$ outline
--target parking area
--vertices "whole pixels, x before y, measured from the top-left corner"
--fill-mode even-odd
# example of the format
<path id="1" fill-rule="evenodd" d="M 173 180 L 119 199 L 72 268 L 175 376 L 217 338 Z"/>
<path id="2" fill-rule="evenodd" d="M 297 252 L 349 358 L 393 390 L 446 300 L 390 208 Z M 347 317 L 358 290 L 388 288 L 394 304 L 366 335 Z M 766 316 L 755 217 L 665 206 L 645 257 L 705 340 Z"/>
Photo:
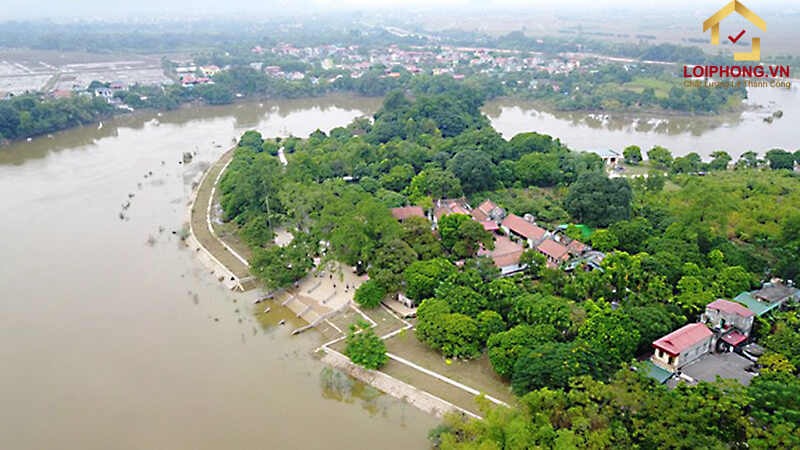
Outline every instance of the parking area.
<path id="1" fill-rule="evenodd" d="M 717 376 L 726 379 L 735 379 L 741 384 L 747 386 L 755 375 L 747 369 L 753 366 L 753 362 L 735 353 L 710 353 L 699 359 L 695 362 L 683 367 L 681 371 L 682 376 L 674 377 L 667 382 L 669 386 L 673 387 L 682 382 L 686 382 L 690 384 L 694 384 L 701 381 L 710 382 L 715 381 Z"/>

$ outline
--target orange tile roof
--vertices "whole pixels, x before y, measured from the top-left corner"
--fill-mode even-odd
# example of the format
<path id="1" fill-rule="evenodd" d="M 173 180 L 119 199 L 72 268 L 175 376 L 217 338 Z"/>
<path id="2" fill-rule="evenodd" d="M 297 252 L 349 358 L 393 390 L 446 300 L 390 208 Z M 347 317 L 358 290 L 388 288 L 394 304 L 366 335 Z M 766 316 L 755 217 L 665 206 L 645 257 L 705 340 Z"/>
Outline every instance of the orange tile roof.
<path id="1" fill-rule="evenodd" d="M 522 246 L 512 241 L 507 236 L 498 236 L 495 240 L 495 248 L 492 250 L 480 249 L 478 253 L 479 256 L 487 256 L 493 259 L 496 266 L 500 268 L 516 264 L 519 262 L 520 257 L 524 250 Z"/>
<path id="2" fill-rule="evenodd" d="M 585 244 L 577 240 L 573 240 L 568 244 L 567 249 L 568 247 L 569 251 L 579 255 L 580 254 L 585 250 L 586 246 Z"/>
<path id="3" fill-rule="evenodd" d="M 407 206 L 405 207 L 391 208 L 391 213 L 394 218 L 400 220 L 404 220 L 412 216 L 425 217 L 424 211 L 421 207 L 417 206 Z"/>
<path id="4" fill-rule="evenodd" d="M 510 214 L 503 220 L 502 225 L 508 228 L 515 233 L 521 235 L 527 239 L 538 240 L 545 236 L 546 230 L 530 223 L 526 221 L 522 218 L 513 214 Z"/>
<path id="5" fill-rule="evenodd" d="M 436 207 L 434 210 L 434 214 L 438 221 L 442 216 L 452 214 L 464 214 L 469 215 L 469 211 L 467 211 L 460 200 L 449 200 L 441 206 Z"/>
<path id="6" fill-rule="evenodd" d="M 492 209 L 493 209 L 497 206 L 489 200 L 486 200 L 476 208 L 471 213 L 474 218 L 479 221 L 487 221 L 490 217 L 489 215 Z"/>
<path id="7" fill-rule="evenodd" d="M 495 222 L 490 220 L 485 220 L 487 221 L 482 221 L 480 222 L 486 231 L 495 231 L 499 229 L 499 227 Z"/>
<path id="8" fill-rule="evenodd" d="M 565 260 L 568 256 L 568 251 L 567 247 L 553 240 L 548 238 L 543 241 L 536 249 L 550 257 L 556 260 Z"/>

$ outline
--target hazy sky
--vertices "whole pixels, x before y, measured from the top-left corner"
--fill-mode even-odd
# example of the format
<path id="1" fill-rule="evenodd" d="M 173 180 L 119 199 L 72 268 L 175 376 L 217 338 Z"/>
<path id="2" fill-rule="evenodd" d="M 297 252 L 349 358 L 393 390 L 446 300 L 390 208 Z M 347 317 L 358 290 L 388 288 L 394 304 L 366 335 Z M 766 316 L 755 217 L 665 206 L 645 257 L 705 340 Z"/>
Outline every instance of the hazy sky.
<path id="1" fill-rule="evenodd" d="M 529 9 L 579 8 L 583 10 L 590 8 L 601 9 L 614 8 L 646 9 L 713 8 L 722 6 L 729 0 L 669 0 L 661 2 L 618 0 L 569 0 L 557 3 L 540 0 L 257 0 L 142 0 L 111 2 L 104 0 L 3 0 L 4 5 L 0 9 L 0 20 L 48 18 L 58 20 L 67 20 L 78 17 L 115 18 L 133 15 L 148 16 L 188 16 L 256 14 L 260 16 L 281 15 L 290 12 L 306 12 L 317 13 L 333 9 L 337 10 L 350 9 L 372 10 L 385 8 L 413 10 L 440 8 L 471 9 L 509 9 L 514 8 Z M 800 13 L 800 3 L 796 0 L 744 0 L 745 4 L 753 10 L 762 11 L 778 7 Z"/>

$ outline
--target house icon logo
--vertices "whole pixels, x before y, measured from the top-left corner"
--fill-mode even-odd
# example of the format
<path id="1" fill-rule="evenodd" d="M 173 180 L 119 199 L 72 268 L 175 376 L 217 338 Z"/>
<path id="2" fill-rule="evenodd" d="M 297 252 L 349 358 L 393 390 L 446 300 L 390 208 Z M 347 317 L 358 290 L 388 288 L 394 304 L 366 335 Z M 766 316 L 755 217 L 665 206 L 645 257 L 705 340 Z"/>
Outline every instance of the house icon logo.
<path id="1" fill-rule="evenodd" d="M 737 0 L 733 0 L 713 15 L 703 22 L 703 33 L 711 28 L 711 45 L 719 45 L 720 41 L 719 36 L 719 23 L 725 18 L 734 12 L 739 14 L 763 31 L 766 31 L 766 22 Z M 734 54 L 734 61 L 760 61 L 760 38 L 754 37 L 752 40 L 752 45 L 751 52 L 738 52 Z M 736 38 L 728 37 L 734 44 L 744 33 L 744 29 Z"/>

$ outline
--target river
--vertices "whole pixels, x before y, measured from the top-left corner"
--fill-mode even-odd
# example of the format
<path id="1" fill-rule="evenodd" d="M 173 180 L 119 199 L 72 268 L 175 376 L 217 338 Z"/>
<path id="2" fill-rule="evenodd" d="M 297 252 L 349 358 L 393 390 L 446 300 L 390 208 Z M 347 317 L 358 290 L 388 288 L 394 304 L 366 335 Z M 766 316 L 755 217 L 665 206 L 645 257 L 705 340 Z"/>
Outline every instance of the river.
<path id="1" fill-rule="evenodd" d="M 765 87 L 749 89 L 744 114 L 726 114 L 710 117 L 669 116 L 661 118 L 623 114 L 588 114 L 580 112 L 553 112 L 543 111 L 531 102 L 502 99 L 490 102 L 484 107 L 484 111 L 491 120 L 494 127 L 508 139 L 518 132 L 535 131 L 558 137 L 571 148 L 578 150 L 605 148 L 620 152 L 629 145 L 639 145 L 644 152 L 658 144 L 670 149 L 675 157 L 695 152 L 707 159 L 712 152 L 719 150 L 727 151 L 735 159 L 748 150 L 755 150 L 762 156 L 770 149 L 778 147 L 793 151 L 800 148 L 800 129 L 797 125 L 800 118 L 800 80 L 794 80 L 792 90 Z M 762 120 L 776 110 L 781 110 L 784 114 L 782 118 L 776 118 L 771 124 Z"/>
<path id="2" fill-rule="evenodd" d="M 267 133 L 306 135 L 317 128 L 329 129 L 377 107 L 378 101 L 335 98 L 220 107 L 195 107 L 163 114 L 157 127 L 152 114 L 124 117 L 96 126 L 74 129 L 0 150 L 0 254 L 3 258 L 0 284 L 0 449 L 80 448 L 85 449 L 426 448 L 427 431 L 438 423 L 434 418 L 387 396 L 375 396 L 355 385 L 361 396 L 321 387 L 322 363 L 309 355 L 320 342 L 317 333 L 289 336 L 297 324 L 262 326 L 253 319 L 252 294 L 234 294 L 224 289 L 171 232 L 180 230 L 191 191 L 190 185 L 204 164 L 213 161 L 246 129 L 258 128 Z M 197 149 L 198 155 L 190 165 L 178 165 L 182 151 Z M 117 214 L 133 193 L 125 221 Z M 274 308 L 272 324 L 281 318 L 281 307 Z"/>
<path id="3" fill-rule="evenodd" d="M 207 165 L 217 159 L 244 130 L 256 128 L 266 135 L 307 135 L 315 129 L 328 130 L 379 108 L 380 99 L 334 97 L 213 107 L 194 106 L 162 114 L 140 113 L 15 144 L 0 150 L 0 256 L 0 406 L 0 449 L 70 448 L 97 449 L 160 448 L 178 449 L 259 448 L 425 448 L 427 431 L 438 421 L 404 404 L 355 385 L 356 395 L 322 387 L 322 364 L 309 354 L 320 342 L 316 332 L 290 337 L 292 326 L 275 324 L 286 313 L 275 307 L 270 324 L 262 325 L 254 319 L 251 294 L 234 294 L 221 287 L 178 239 L 193 182 Z M 490 102 L 484 109 L 505 137 L 526 129 L 557 135 L 574 148 L 666 145 L 676 154 L 724 149 L 736 154 L 750 148 L 763 151 L 773 146 L 798 147 L 800 98 L 795 91 L 762 90 L 751 96 L 753 102 L 777 101 L 785 116 L 766 125 L 755 110 L 740 120 L 679 134 L 659 129 L 640 131 L 575 115 L 562 116 L 536 111 L 528 104 Z M 184 151 L 198 152 L 193 163 L 184 165 L 178 163 Z M 132 202 L 120 220 L 121 204 Z"/>

